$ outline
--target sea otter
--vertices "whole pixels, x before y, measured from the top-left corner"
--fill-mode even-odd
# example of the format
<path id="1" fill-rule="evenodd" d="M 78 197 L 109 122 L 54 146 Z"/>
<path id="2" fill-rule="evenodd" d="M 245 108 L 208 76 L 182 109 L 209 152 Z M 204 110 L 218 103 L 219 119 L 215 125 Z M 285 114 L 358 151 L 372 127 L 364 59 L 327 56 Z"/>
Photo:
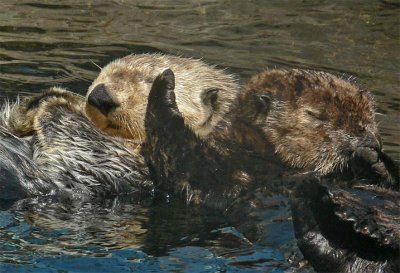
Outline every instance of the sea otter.
<path id="1" fill-rule="evenodd" d="M 150 93 L 145 123 L 148 136 L 146 147 L 146 153 L 162 185 L 176 193 L 182 193 L 187 200 L 197 203 L 210 202 L 223 203 L 224 198 L 236 198 L 244 189 L 248 190 L 264 184 L 271 190 L 282 183 L 282 174 L 291 169 L 314 172 L 321 176 L 347 176 L 362 166 L 373 176 L 363 178 L 398 189 L 398 173 L 393 169 L 385 165 L 385 156 L 381 150 L 381 143 L 377 126 L 374 120 L 374 105 L 369 93 L 358 88 L 355 84 L 326 73 L 295 70 L 282 71 L 278 70 L 267 71 L 253 77 L 239 94 L 237 102 L 225 116 L 206 140 L 200 139 L 184 123 L 174 96 L 174 73 L 168 69 L 156 80 Z"/>
<path id="2" fill-rule="evenodd" d="M 22 178 L 28 173 L 33 173 L 38 180 L 36 187 L 28 187 L 32 181 L 20 182 L 22 196 L 39 194 L 35 189 L 39 189 L 49 181 L 61 181 L 51 189 L 62 189 L 68 181 L 82 192 L 92 195 L 107 194 L 113 195 L 131 191 L 121 185 L 125 182 L 111 182 L 123 180 L 132 185 L 132 190 L 137 191 L 136 184 L 141 181 L 150 186 L 147 166 L 144 159 L 140 154 L 144 133 L 143 125 L 148 93 L 155 77 L 165 67 L 173 67 L 178 73 L 177 92 L 180 106 L 185 117 L 185 121 L 199 136 L 206 136 L 229 108 L 236 98 L 239 88 L 233 76 L 225 73 L 198 60 L 190 59 L 158 54 L 143 54 L 141 55 L 131 55 L 115 61 L 104 67 L 98 77 L 89 88 L 86 98 L 68 91 L 55 88 L 20 103 L 12 108 L 3 111 L 3 139 L 0 143 L 7 164 L 1 167 L 5 173 L 15 173 L 17 180 L 26 181 Z M 29 147 L 30 151 L 24 154 L 29 168 L 18 169 L 13 150 L 9 148 L 10 138 Z M 106 164 L 106 158 L 110 159 L 107 168 L 96 170 L 96 165 L 102 160 L 101 165 Z M 63 116 L 59 121 L 47 120 L 48 116 Z M 97 147 L 102 147 L 111 141 L 109 147 L 99 152 Z M 20 137 L 31 137 L 35 140 L 30 142 Z M 98 129 L 102 129 L 109 137 L 100 133 Z M 46 133 L 55 131 L 55 137 Z M 38 190 L 47 194 L 49 190 Z M 94 136 L 89 136 L 92 128 Z M 89 118 L 94 124 L 84 118 Z M 11 146 L 16 144 L 11 140 Z M 64 179 L 67 175 L 71 179 Z M 124 170 L 127 174 L 123 175 Z"/>
<path id="3" fill-rule="evenodd" d="M 101 176 L 110 173 L 106 178 L 108 185 L 113 178 L 121 176 L 122 170 L 138 176 L 125 176 L 126 180 L 134 184 L 138 181 L 149 181 L 148 170 L 140 153 L 141 145 L 144 140 L 144 130 L 143 125 L 148 93 L 155 77 L 166 67 L 173 67 L 178 73 L 177 91 L 179 104 L 185 117 L 185 121 L 199 136 L 206 136 L 229 108 L 236 97 L 239 88 L 233 76 L 223 72 L 198 60 L 158 54 L 144 54 L 140 55 L 131 55 L 115 61 L 104 67 L 98 77 L 89 88 L 86 98 L 68 91 L 55 88 L 20 103 L 12 108 L 3 111 L 4 139 L 10 134 L 16 136 L 15 140 L 31 147 L 31 151 L 24 156 L 33 170 L 24 169 L 20 170 L 11 166 L 3 167 L 14 173 L 18 173 L 17 177 L 23 181 L 22 176 L 27 173 L 35 173 L 40 178 L 37 186 L 46 184 L 39 181 L 50 180 L 57 181 L 61 179 L 60 186 L 64 186 L 64 176 L 69 175 L 74 183 L 84 177 L 89 181 L 83 181 L 81 191 L 96 195 L 103 191 L 112 194 L 121 193 L 117 182 L 111 189 L 101 186 L 85 189 L 88 185 L 101 183 Z M 98 173 L 95 169 L 90 171 L 90 165 L 96 165 L 100 158 L 104 159 L 109 157 L 111 162 L 116 161 L 117 170 L 113 170 L 113 164 Z M 8 159 L 8 165 L 15 165 L 15 159 L 12 155 L 14 151 L 6 144 L 9 139 L 0 144 Z M 47 122 L 47 116 L 62 114 L 55 112 L 60 106 L 65 113 L 63 123 Z M 103 146 L 110 141 L 114 143 L 96 156 L 92 148 L 98 145 Z M 62 165 L 66 158 L 71 160 L 71 168 Z M 72 170 L 79 169 L 74 164 L 85 169 L 81 174 L 78 170 L 76 176 Z M 34 141 L 28 142 L 20 137 L 33 136 Z M 85 151 L 92 151 L 87 158 L 80 156 Z M 35 190 L 30 191 L 25 189 L 23 194 L 37 194 Z M 100 135 L 98 128 L 112 136 Z M 58 132 L 55 137 L 46 133 L 54 131 Z M 46 169 L 49 175 L 44 175 L 40 168 Z M 128 154 L 132 159 L 123 164 Z M 90 128 L 93 128 L 93 140 L 90 136 Z M 101 145 L 97 142 L 101 138 L 105 139 Z M 71 130 L 85 127 L 75 133 Z M 20 185 L 28 185 L 28 180 Z M 55 142 L 59 146 L 54 150 Z M 119 149 L 130 149 L 129 153 L 124 150 Z M 94 124 L 84 118 L 89 118 Z M 66 147 L 71 145 L 71 151 Z M 33 153 L 33 159 L 28 157 Z M 80 116 L 74 120 L 75 115 Z M 117 156 L 121 156 L 121 160 Z"/>
<path id="4" fill-rule="evenodd" d="M 286 189 L 297 183 L 296 189 L 292 195 L 293 219 L 299 246 L 305 257 L 317 271 L 364 272 L 397 272 L 399 268 L 399 193 L 399 172 L 395 162 L 381 151 L 381 146 L 373 119 L 373 110 L 369 95 L 362 92 L 353 85 L 329 74 L 303 71 L 267 71 L 250 81 L 247 91 L 239 96 L 239 103 L 244 111 L 239 111 L 239 120 L 234 120 L 229 129 L 224 123 L 213 141 L 210 137 L 207 142 L 198 138 L 184 123 L 174 97 L 174 77 L 172 71 L 168 70 L 157 78 L 150 93 L 145 125 L 148 136 L 147 151 L 161 185 L 166 189 L 183 195 L 187 201 L 205 204 L 213 207 L 228 208 L 230 212 L 257 205 L 257 201 L 243 195 L 264 184 L 268 193 L 278 185 L 273 183 L 277 179 Z M 302 149 L 309 147 L 287 141 L 303 140 L 302 135 L 297 135 L 293 127 L 304 133 L 308 130 L 328 130 L 340 125 L 339 121 L 365 127 L 357 131 L 343 123 L 339 135 L 346 133 L 332 160 L 341 159 L 338 163 L 330 163 L 320 157 L 314 162 L 304 163 L 299 159 L 292 161 L 282 158 L 281 163 L 292 163 L 292 169 L 299 162 L 305 166 L 313 168 L 315 172 L 304 172 L 278 177 L 273 173 L 284 170 L 274 157 L 275 162 L 265 158 L 265 152 L 272 151 L 286 155 L 286 150 L 269 149 L 260 142 L 254 142 L 256 146 L 248 144 L 247 139 L 254 139 L 254 134 L 275 136 L 279 134 L 289 146 L 288 152 L 292 146 Z M 336 148 L 324 143 L 336 134 L 317 135 L 313 144 L 326 148 L 321 151 L 331 155 L 329 148 Z M 348 165 L 354 176 L 352 182 L 337 183 L 344 177 L 335 175 L 343 170 L 342 165 Z M 293 124 L 284 131 L 274 118 L 279 117 L 287 127 L 291 111 L 301 116 L 295 119 L 302 125 Z M 324 98 L 319 106 L 314 98 L 309 102 L 301 100 L 301 96 L 313 94 Z M 342 114 L 334 109 L 352 101 L 354 106 Z M 247 127 L 253 129 L 252 134 L 244 135 L 239 132 Z M 332 90 L 324 90 L 325 84 L 319 81 L 327 82 Z M 320 183 L 320 177 L 325 175 L 325 185 Z M 305 105 L 307 110 L 308 118 L 301 110 Z M 253 128 L 255 123 L 260 125 L 258 131 Z M 240 117 L 253 117 L 240 121 Z M 272 115 L 272 120 L 268 122 L 268 115 Z M 326 107 L 334 108 L 329 113 Z M 305 137 L 313 137 L 309 132 Z M 244 208 L 242 200 L 248 204 Z M 305 158 L 311 153 L 304 153 Z M 270 82 L 264 82 L 267 77 Z M 327 123 L 325 128 L 322 121 Z"/>
<path id="5" fill-rule="evenodd" d="M 176 77 L 175 93 L 177 102 L 185 119 L 185 123 L 198 135 L 202 137 L 207 136 L 228 110 L 236 98 L 239 88 L 234 77 L 199 60 L 159 54 L 141 54 L 139 55 L 130 55 L 114 61 L 105 66 L 89 88 L 86 98 L 85 110 L 88 116 L 100 129 L 113 136 L 117 136 L 133 140 L 137 142 L 142 142 L 145 135 L 144 128 L 144 119 L 147 103 L 147 98 L 154 80 L 161 72 L 168 68 L 174 70 Z"/>

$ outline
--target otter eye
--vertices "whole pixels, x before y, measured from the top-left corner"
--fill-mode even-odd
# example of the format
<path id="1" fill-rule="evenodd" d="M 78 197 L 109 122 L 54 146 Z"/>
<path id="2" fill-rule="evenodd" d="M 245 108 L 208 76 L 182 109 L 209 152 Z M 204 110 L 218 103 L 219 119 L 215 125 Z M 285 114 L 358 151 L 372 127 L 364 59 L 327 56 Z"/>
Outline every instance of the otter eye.
<path id="1" fill-rule="evenodd" d="M 213 108 L 215 107 L 218 97 L 218 92 L 221 91 L 217 88 L 208 88 L 210 89 L 206 89 L 203 94 L 203 98 L 202 99 L 204 104 L 209 105 Z"/>
<path id="2" fill-rule="evenodd" d="M 313 109 L 306 109 L 305 112 L 310 116 L 316 119 L 323 121 L 327 120 L 327 116 L 322 113 Z"/>
<path id="3" fill-rule="evenodd" d="M 260 95 L 258 98 L 258 102 L 260 110 L 260 111 L 264 112 L 268 112 L 269 111 L 269 107 L 271 102 L 271 98 L 267 95 Z"/>

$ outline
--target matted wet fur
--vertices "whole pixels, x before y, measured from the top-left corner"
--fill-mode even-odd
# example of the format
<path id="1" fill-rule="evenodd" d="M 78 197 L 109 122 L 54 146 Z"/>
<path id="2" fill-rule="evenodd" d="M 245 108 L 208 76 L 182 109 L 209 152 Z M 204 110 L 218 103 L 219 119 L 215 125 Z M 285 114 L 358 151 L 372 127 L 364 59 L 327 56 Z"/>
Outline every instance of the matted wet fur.
<path id="1" fill-rule="evenodd" d="M 400 196 L 399 192 L 381 188 L 374 185 L 355 185 L 349 189 L 335 187 L 328 181 L 320 181 L 314 178 L 306 177 L 303 182 L 299 183 L 292 197 L 291 203 L 295 232 L 299 247 L 304 255 L 318 272 L 346 272 L 350 273 L 357 272 L 361 273 L 384 272 L 400 272 L 400 253 L 399 249 L 400 233 Z"/>
<path id="2" fill-rule="evenodd" d="M 175 90 L 177 103 L 187 125 L 197 134 L 202 137 L 206 137 L 229 109 L 236 98 L 239 88 L 234 77 L 199 60 L 159 54 L 141 54 L 137 55 L 130 55 L 112 62 L 105 66 L 89 88 L 87 95 L 86 111 L 88 116 L 100 129 L 113 136 L 118 136 L 134 140 L 138 143 L 143 142 L 145 136 L 144 127 L 144 119 L 148 95 L 154 80 L 161 72 L 168 68 L 172 69 L 176 76 L 176 83 Z"/>
<path id="3" fill-rule="evenodd" d="M 36 195 L 57 194 L 64 194 L 76 198 L 99 196 L 110 196 L 132 194 L 152 195 L 153 185 L 150 179 L 146 163 L 141 155 L 127 147 L 126 143 L 116 138 L 110 137 L 102 132 L 86 118 L 77 102 L 85 99 L 68 91 L 58 88 L 54 88 L 42 94 L 32 97 L 22 102 L 3 105 L 0 121 L 0 146 L 1 156 L 0 172 L 5 174 L 0 183 L 2 199 L 17 199 Z M 14 130 L 17 128 L 30 128 L 30 137 L 19 137 Z M 25 119 L 21 118 L 25 112 Z M 27 123 L 20 123 L 22 119 Z"/>

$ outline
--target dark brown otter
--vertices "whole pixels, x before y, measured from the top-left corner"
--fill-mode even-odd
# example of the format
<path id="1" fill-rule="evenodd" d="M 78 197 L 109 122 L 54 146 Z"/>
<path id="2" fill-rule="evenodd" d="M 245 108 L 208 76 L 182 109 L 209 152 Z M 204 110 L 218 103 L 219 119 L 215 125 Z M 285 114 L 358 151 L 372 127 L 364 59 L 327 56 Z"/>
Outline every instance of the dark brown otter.
<path id="1" fill-rule="evenodd" d="M 224 209 L 229 208 L 232 213 L 241 209 L 244 202 L 251 206 L 257 206 L 257 200 L 244 195 L 263 185 L 268 192 L 291 188 L 294 183 L 299 185 L 292 199 L 292 207 L 298 243 L 304 255 L 318 271 L 366 272 L 397 271 L 399 260 L 398 238 L 399 214 L 398 193 L 390 190 L 382 190 L 373 185 L 370 189 L 361 188 L 356 192 L 347 189 L 341 190 L 336 187 L 354 186 L 360 179 L 357 175 L 373 183 L 399 189 L 398 166 L 382 152 L 376 125 L 373 118 L 373 105 L 368 93 L 361 91 L 354 85 L 328 74 L 302 71 L 276 71 L 266 72 L 252 79 L 239 97 L 239 101 L 229 114 L 231 119 L 226 118 L 207 141 L 201 140 L 186 126 L 175 102 L 174 91 L 174 76 L 172 71 L 167 70 L 155 80 L 150 93 L 145 123 L 148 140 L 145 150 L 152 166 L 152 172 L 160 183 L 162 190 L 183 195 L 187 201 Z M 337 181 L 346 167 L 355 176 L 352 183 Z M 315 174 L 324 175 L 329 174 L 328 184 L 336 193 L 319 184 Z M 294 167 L 315 170 L 311 173 L 285 175 Z M 347 104 L 353 105 L 345 112 L 338 111 Z M 374 201 L 378 193 L 382 196 Z M 279 145 L 280 138 L 285 145 Z M 313 144 L 321 149 L 313 149 Z M 306 181 L 298 184 L 302 178 Z M 322 97 L 321 102 L 315 97 Z M 329 158 L 324 158 L 324 151 Z M 351 209 L 350 216 L 346 216 Z"/>
<path id="2" fill-rule="evenodd" d="M 347 170 L 351 173 L 351 165 L 357 167 L 354 162 L 363 161 L 373 166 L 367 168 L 379 178 L 373 178 L 375 182 L 397 187 L 395 168 L 390 172 L 382 161 L 380 138 L 374 118 L 374 109 L 370 94 L 361 90 L 354 84 L 326 73 L 295 70 L 288 71 L 274 70 L 264 72 L 252 78 L 239 95 L 238 102 L 218 125 L 207 141 L 200 140 L 184 123 L 174 99 L 174 76 L 172 71 L 167 70 L 156 80 L 150 93 L 145 123 L 148 136 L 147 153 L 153 165 L 157 177 L 176 192 L 182 192 L 188 201 L 203 202 L 213 196 L 236 197 L 242 191 L 262 184 L 274 189 L 273 182 L 278 185 L 282 183 L 282 176 L 288 169 L 299 169 L 303 171 L 313 171 L 320 175 L 338 175 Z M 361 150 L 376 157 L 358 156 L 359 160 L 354 160 Z"/>

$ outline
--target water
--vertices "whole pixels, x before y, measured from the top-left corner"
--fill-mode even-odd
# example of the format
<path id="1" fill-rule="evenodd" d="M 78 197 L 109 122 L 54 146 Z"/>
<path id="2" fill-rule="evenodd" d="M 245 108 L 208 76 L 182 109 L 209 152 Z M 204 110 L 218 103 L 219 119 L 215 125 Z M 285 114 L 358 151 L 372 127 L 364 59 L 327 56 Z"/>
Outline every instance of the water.
<path id="1" fill-rule="evenodd" d="M 400 3 L 395 0 L 377 1 L 255 1 L 228 0 L 146 1 L 33 1 L 10 0 L 0 2 L 0 86 L 0 98 L 13 97 L 39 91 L 50 86 L 62 86 L 83 94 L 99 71 L 97 65 L 103 66 L 114 59 L 132 53 L 161 52 L 200 58 L 238 74 L 244 82 L 248 76 L 267 68 L 306 68 L 356 76 L 360 84 L 375 95 L 381 132 L 385 149 L 396 161 L 400 162 L 399 87 L 400 41 L 399 37 Z M 0 271 L 15 272 L 27 271 L 34 272 L 160 272 L 282 272 L 291 268 L 287 260 L 293 253 L 297 253 L 286 199 L 282 197 L 264 199 L 267 204 L 263 210 L 251 212 L 247 218 L 233 218 L 213 212 L 188 207 L 176 200 L 168 204 L 149 204 L 127 200 L 103 200 L 97 203 L 67 204 L 52 203 L 48 200 L 27 200 L 22 210 L 9 210 L 4 203 L 0 214 Z M 312 270 L 306 266 L 303 271 Z"/>

